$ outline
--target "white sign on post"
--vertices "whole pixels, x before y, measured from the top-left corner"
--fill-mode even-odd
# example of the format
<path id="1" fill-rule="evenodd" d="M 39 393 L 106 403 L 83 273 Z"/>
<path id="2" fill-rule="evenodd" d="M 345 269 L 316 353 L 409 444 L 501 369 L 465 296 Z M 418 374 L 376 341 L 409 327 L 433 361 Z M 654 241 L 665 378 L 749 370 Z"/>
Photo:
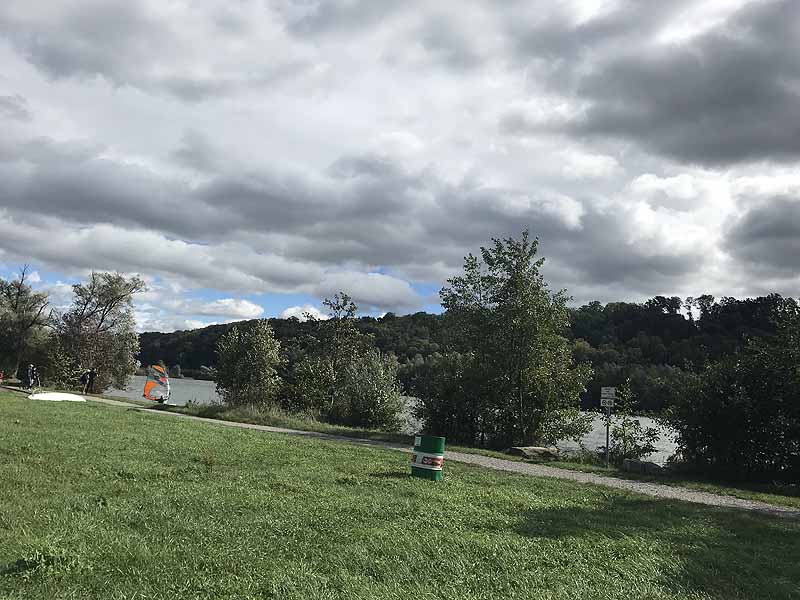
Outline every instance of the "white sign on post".
<path id="1" fill-rule="evenodd" d="M 613 407 L 615 399 L 615 387 L 601 387 L 601 407 Z"/>

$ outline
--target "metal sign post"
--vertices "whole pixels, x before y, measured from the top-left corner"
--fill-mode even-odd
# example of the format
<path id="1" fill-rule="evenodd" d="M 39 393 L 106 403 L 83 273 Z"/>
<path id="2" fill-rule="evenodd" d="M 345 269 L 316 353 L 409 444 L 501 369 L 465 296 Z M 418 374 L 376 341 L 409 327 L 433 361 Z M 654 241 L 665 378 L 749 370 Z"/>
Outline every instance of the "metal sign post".
<path id="1" fill-rule="evenodd" d="M 601 407 L 606 407 L 606 435 L 605 458 L 606 467 L 609 468 L 610 456 L 610 427 L 611 409 L 613 408 L 615 401 L 615 387 L 601 387 Z"/>

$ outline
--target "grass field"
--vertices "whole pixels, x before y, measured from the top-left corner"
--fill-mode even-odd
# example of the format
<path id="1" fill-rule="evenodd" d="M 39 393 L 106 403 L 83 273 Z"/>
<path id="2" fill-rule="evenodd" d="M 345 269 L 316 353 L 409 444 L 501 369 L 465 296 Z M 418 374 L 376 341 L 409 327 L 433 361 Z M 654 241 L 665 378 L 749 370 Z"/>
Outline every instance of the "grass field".
<path id="1" fill-rule="evenodd" d="M 378 449 L 219 427 L 98 405 L 36 402 L 0 394 L 0 598 L 397 598 L 421 600 L 439 598 L 716 598 L 796 598 L 800 596 L 800 524 L 787 520 L 647 498 L 598 487 L 513 475 L 450 463 L 442 484 L 409 478 L 407 455 Z"/>

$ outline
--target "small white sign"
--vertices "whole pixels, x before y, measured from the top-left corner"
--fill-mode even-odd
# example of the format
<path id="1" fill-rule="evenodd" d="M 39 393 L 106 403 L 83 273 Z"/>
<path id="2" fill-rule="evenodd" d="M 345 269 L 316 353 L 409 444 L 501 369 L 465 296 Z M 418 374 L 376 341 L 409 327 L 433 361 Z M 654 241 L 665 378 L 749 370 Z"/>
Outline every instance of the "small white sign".
<path id="1" fill-rule="evenodd" d="M 601 407 L 606 407 L 610 408 L 614 407 L 614 398 L 601 398 Z"/>
<path id="2" fill-rule="evenodd" d="M 614 399 L 615 395 L 616 387 L 601 387 L 601 399 Z"/>

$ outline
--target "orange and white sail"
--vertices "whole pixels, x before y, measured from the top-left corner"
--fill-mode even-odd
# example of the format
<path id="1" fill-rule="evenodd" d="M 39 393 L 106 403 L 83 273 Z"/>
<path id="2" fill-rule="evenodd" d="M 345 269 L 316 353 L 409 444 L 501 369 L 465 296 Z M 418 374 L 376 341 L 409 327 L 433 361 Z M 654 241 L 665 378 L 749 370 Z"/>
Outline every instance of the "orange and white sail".
<path id="1" fill-rule="evenodd" d="M 164 402 L 169 399 L 170 391 L 169 379 L 163 366 L 157 365 L 151 365 L 148 369 L 148 373 L 144 388 L 143 396 L 147 399 L 159 402 Z"/>

